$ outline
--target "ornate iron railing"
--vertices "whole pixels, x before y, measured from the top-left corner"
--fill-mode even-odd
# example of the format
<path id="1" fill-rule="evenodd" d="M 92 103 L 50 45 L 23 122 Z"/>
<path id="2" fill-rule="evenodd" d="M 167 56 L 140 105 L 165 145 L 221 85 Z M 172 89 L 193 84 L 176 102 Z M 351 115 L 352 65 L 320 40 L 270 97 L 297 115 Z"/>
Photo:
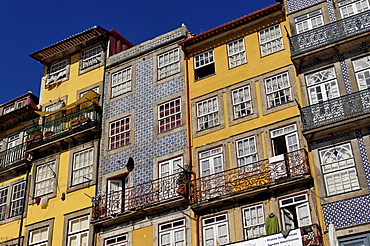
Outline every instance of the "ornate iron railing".
<path id="1" fill-rule="evenodd" d="M 93 204 L 93 220 L 105 218 L 111 216 L 115 216 L 126 211 L 138 209 L 148 205 L 162 202 L 182 196 L 186 191 L 185 183 L 179 183 L 179 177 L 183 177 L 182 173 L 161 178 L 135 186 L 124 189 L 126 190 L 113 192 L 94 199 Z M 187 181 L 181 178 L 185 182 Z"/>
<path id="2" fill-rule="evenodd" d="M 301 109 L 301 118 L 304 131 L 310 130 L 316 128 L 341 121 L 359 116 L 370 113 L 370 89 L 361 91 L 316 104 L 302 108 Z"/>
<path id="3" fill-rule="evenodd" d="M 303 246 L 322 246 L 323 244 L 323 240 L 320 226 L 317 224 L 311 224 L 313 225 L 305 226 L 300 228 L 301 230 L 302 240 Z"/>
<path id="4" fill-rule="evenodd" d="M 99 105 L 94 102 L 87 102 L 80 104 L 75 107 L 60 111 L 56 113 L 42 117 L 42 124 L 33 128 L 29 129 L 29 139 L 26 141 L 31 141 L 36 140 L 41 138 L 46 139 L 50 137 L 76 128 L 87 124 L 91 122 L 101 123 L 101 109 Z"/>
<path id="5" fill-rule="evenodd" d="M 262 187 L 276 182 L 305 174 L 309 174 L 309 165 L 307 159 L 306 150 L 302 149 L 297 151 L 285 154 L 280 158 L 272 158 L 260 161 L 250 164 L 231 169 L 211 175 L 192 180 L 190 183 L 190 203 L 193 204 L 228 195 L 236 194 L 236 193 L 258 187 Z"/>
<path id="6" fill-rule="evenodd" d="M 297 55 L 332 43 L 338 41 L 366 32 L 370 31 L 370 11 L 366 11 L 356 15 L 334 22 L 314 29 L 294 36 L 290 37 L 291 53 L 293 55 Z"/>
<path id="7" fill-rule="evenodd" d="M 23 160 L 25 156 L 24 157 L 25 149 L 25 144 L 21 144 L 11 148 L 10 148 L 4 151 L 0 152 L 0 168 L 3 168 L 8 166 L 16 162 Z"/>

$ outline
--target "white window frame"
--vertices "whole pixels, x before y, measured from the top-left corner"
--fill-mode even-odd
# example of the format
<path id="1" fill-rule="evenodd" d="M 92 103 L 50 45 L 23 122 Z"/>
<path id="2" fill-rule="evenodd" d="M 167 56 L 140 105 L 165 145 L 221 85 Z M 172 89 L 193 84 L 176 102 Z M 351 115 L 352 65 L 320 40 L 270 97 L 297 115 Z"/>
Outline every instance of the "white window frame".
<path id="1" fill-rule="evenodd" d="M 342 19 L 352 16 L 370 9 L 368 0 L 342 0 L 344 1 L 339 1 L 338 4 L 340 12 Z"/>
<path id="2" fill-rule="evenodd" d="M 296 26 L 297 34 L 299 34 L 316 28 L 324 25 L 324 23 L 321 9 L 317 9 L 309 13 L 294 18 L 295 26 Z"/>
<path id="3" fill-rule="evenodd" d="M 93 181 L 92 180 L 92 176 L 94 160 L 94 148 L 92 147 L 75 153 L 73 153 L 72 174 L 71 186 L 73 186 L 87 182 Z"/>
<path id="4" fill-rule="evenodd" d="M 248 115 L 253 114 L 252 102 L 250 89 L 250 85 L 248 85 L 232 90 L 231 94 L 232 96 L 234 119 L 240 118 L 245 116 Z"/>
<path id="5" fill-rule="evenodd" d="M 0 221 L 5 220 L 7 217 L 8 203 L 9 191 L 10 188 L 9 187 L 5 187 L 0 189 Z"/>
<path id="6" fill-rule="evenodd" d="M 124 233 L 124 234 L 108 238 L 104 240 L 104 246 L 127 246 L 128 244 L 128 237 L 127 233 Z"/>
<path id="7" fill-rule="evenodd" d="M 131 118 L 130 116 L 126 116 L 126 117 L 120 119 L 112 122 L 110 122 L 109 133 L 109 149 L 111 150 L 119 148 L 125 146 L 129 145 L 131 142 Z M 119 131 L 112 134 L 113 129 L 112 128 L 114 124 L 124 124 L 124 125 L 129 127 L 127 128 L 126 126 L 125 128 L 123 131 Z M 123 143 L 118 144 L 118 143 L 123 136 L 124 140 Z M 114 138 L 121 138 L 117 141 L 114 141 L 113 143 Z M 112 145 L 112 144 L 114 144 L 113 148 Z"/>
<path id="8" fill-rule="evenodd" d="M 312 224 L 309 204 L 308 201 L 308 197 L 307 193 L 303 193 L 305 194 L 301 194 L 281 199 L 279 199 L 279 202 L 281 213 L 283 228 L 283 230 L 293 229 L 297 229 L 301 227 L 307 226 Z M 283 213 L 289 213 L 290 215 L 294 215 L 288 212 L 291 212 L 286 208 L 294 206 L 295 214 L 296 217 L 293 217 L 297 220 L 298 228 L 295 228 L 295 226 L 290 224 L 293 222 L 289 221 L 288 222 L 288 217 L 292 217 L 290 216 L 286 217 Z M 303 208 L 307 214 L 300 214 L 300 210 L 301 212 Z"/>
<path id="9" fill-rule="evenodd" d="M 181 97 L 174 99 L 164 103 L 158 105 L 158 133 L 166 132 L 176 128 L 182 125 L 182 112 L 181 101 Z"/>
<path id="10" fill-rule="evenodd" d="M 35 176 L 34 193 L 34 197 L 40 197 L 48 194 L 53 193 L 56 183 L 56 162 L 54 159 L 53 161 L 47 162 L 47 163 L 36 166 Z"/>
<path id="11" fill-rule="evenodd" d="M 82 216 L 68 220 L 68 224 L 67 241 L 67 246 L 72 246 L 71 241 L 72 238 L 76 238 L 76 242 L 78 242 L 78 244 L 74 244 L 72 245 L 84 246 L 88 246 L 89 240 L 89 215 L 85 215 L 83 216 Z M 76 230 L 72 231 L 72 225 L 71 227 L 72 222 L 76 221 L 79 220 L 80 226 L 80 228 Z M 86 219 L 87 217 L 87 227 L 81 227 L 81 221 Z M 81 241 L 83 236 L 85 236 L 86 240 L 86 243 L 82 243 Z"/>
<path id="12" fill-rule="evenodd" d="M 290 84 L 288 71 L 280 74 L 268 78 L 264 80 L 265 84 L 267 101 L 268 105 L 268 108 L 274 107 L 292 101 L 291 85 Z"/>
<path id="13" fill-rule="evenodd" d="M 287 153 L 294 152 L 292 151 L 297 151 L 299 148 L 299 141 L 296 124 L 292 124 L 277 129 L 271 130 L 271 139 L 273 140 L 278 137 L 285 136 L 285 140 L 287 151 Z M 295 142 L 292 144 L 289 143 L 288 138 L 290 137 L 295 137 Z M 275 152 L 274 153 L 276 156 Z"/>
<path id="14" fill-rule="evenodd" d="M 334 67 L 329 67 L 310 74 L 305 75 L 305 79 L 310 102 L 310 105 L 316 104 L 322 102 L 335 98 L 339 97 L 340 95 L 338 84 Z"/>
<path id="15" fill-rule="evenodd" d="M 346 143 L 334 146 L 325 149 L 319 150 L 320 163 L 323 175 L 326 192 L 328 196 L 331 196 L 353 191 L 360 189 L 360 185 L 357 171 L 351 143 Z M 347 156 L 342 156 L 339 154 L 345 155 Z M 333 158 L 330 160 L 327 158 Z"/>
<path id="16" fill-rule="evenodd" d="M 48 78 L 46 80 L 46 87 L 50 86 L 51 85 L 61 79 L 65 78 L 67 75 L 68 59 L 65 59 L 51 64 Z"/>
<path id="17" fill-rule="evenodd" d="M 236 40 L 234 40 L 232 41 L 227 43 L 227 50 L 228 54 L 229 68 L 233 68 L 241 65 L 246 63 L 247 62 L 246 57 L 246 53 L 244 41 L 244 38 L 240 38 Z"/>
<path id="18" fill-rule="evenodd" d="M 201 177 L 204 177 L 218 173 L 223 171 L 223 148 L 221 147 L 217 147 L 207 150 L 203 151 L 199 153 L 199 159 L 200 165 Z M 216 159 L 221 161 L 220 162 L 217 166 Z M 208 167 L 204 166 L 208 163 Z"/>
<path id="19" fill-rule="evenodd" d="M 242 166 L 257 162 L 258 160 L 257 149 L 256 140 L 255 136 L 251 136 L 236 141 L 237 158 L 238 166 Z"/>
<path id="20" fill-rule="evenodd" d="M 132 87 L 132 67 L 128 67 L 112 74 L 111 79 L 111 98 L 117 97 L 131 91 L 132 90 L 131 85 Z"/>
<path id="21" fill-rule="evenodd" d="M 159 162 L 158 164 L 159 166 L 159 178 L 161 178 L 173 175 L 181 172 L 182 171 L 181 166 L 182 168 L 184 164 L 183 161 L 183 156 L 179 156 L 174 158 Z"/>
<path id="22" fill-rule="evenodd" d="M 200 69 L 213 64 L 213 67 L 215 62 L 214 59 L 214 51 L 215 50 L 211 49 L 204 52 L 198 54 L 194 56 L 194 67 L 196 76 L 196 80 L 201 79 L 210 75 L 214 74 L 215 73 L 208 74 L 204 76 L 200 77 L 197 72 Z"/>
<path id="23" fill-rule="evenodd" d="M 163 79 L 180 72 L 180 52 L 179 48 L 176 48 L 165 53 L 158 55 L 157 60 L 158 76 L 158 80 L 159 80 Z"/>
<path id="24" fill-rule="evenodd" d="M 359 90 L 365 90 L 369 88 L 370 88 L 370 56 L 366 56 L 352 60 L 353 65 L 356 79 L 358 86 Z"/>
<path id="25" fill-rule="evenodd" d="M 85 91 L 84 91 L 80 93 L 79 94 L 79 98 L 81 98 L 86 95 L 89 91 L 92 91 L 98 94 L 99 95 L 100 95 L 99 90 L 100 90 L 99 86 L 95 86 L 97 87 L 94 87 Z"/>
<path id="26" fill-rule="evenodd" d="M 258 237 L 265 235 L 265 220 L 264 209 L 263 204 L 258 204 L 256 205 L 247 207 L 242 209 L 243 217 L 243 222 L 245 239 L 250 239 Z"/>
<path id="27" fill-rule="evenodd" d="M 220 214 L 222 215 L 218 215 L 211 217 L 209 217 L 202 219 L 203 243 L 203 245 L 210 246 L 215 246 L 224 245 L 229 243 L 228 227 L 228 223 L 227 214 Z M 219 235 L 219 229 L 222 227 L 226 227 L 227 234 L 225 235 Z M 211 237 L 207 236 L 207 232 L 212 232 L 212 233 Z M 221 237 L 225 237 L 226 235 L 226 240 L 220 241 Z"/>
<path id="28" fill-rule="evenodd" d="M 49 227 L 48 226 L 46 227 L 40 228 L 33 230 L 32 229 L 29 233 L 29 244 L 26 245 L 33 246 L 47 246 L 49 245 L 48 241 L 49 237 L 48 235 L 49 231 Z M 31 241 L 34 239 L 35 239 L 35 241 Z M 36 237 L 38 238 L 33 238 Z M 46 231 L 46 235 L 45 233 Z"/>
<path id="29" fill-rule="evenodd" d="M 181 219 L 173 221 L 164 223 L 158 225 L 159 229 L 159 246 L 185 246 L 186 244 L 185 222 L 185 219 Z M 167 237 L 168 240 L 165 242 L 163 242 L 163 237 Z M 180 239 L 178 236 L 180 233 Z"/>
<path id="30" fill-rule="evenodd" d="M 12 185 L 12 191 L 10 199 L 10 206 L 9 217 L 13 217 L 21 214 L 22 212 L 22 208 L 24 205 L 24 197 L 26 194 L 26 183 L 27 182 L 23 181 Z"/>
<path id="31" fill-rule="evenodd" d="M 103 49 L 101 45 L 97 45 L 97 46 L 91 48 L 84 51 L 83 50 L 82 57 L 81 70 L 84 70 L 93 66 L 97 64 L 101 63 L 101 56 Z"/>
<path id="32" fill-rule="evenodd" d="M 284 49 L 284 45 L 283 43 L 281 31 L 280 24 L 276 24 L 276 25 L 263 29 L 258 32 L 260 46 L 261 56 L 263 57 L 277 52 Z"/>
<path id="33" fill-rule="evenodd" d="M 216 96 L 211 98 L 210 98 L 197 103 L 197 114 L 198 130 L 204 130 L 219 125 L 219 118 L 218 97 Z"/>
<path id="34" fill-rule="evenodd" d="M 15 110 L 15 107 L 13 103 L 12 105 L 10 105 L 6 107 L 3 108 L 3 110 L 2 114 L 4 115 L 11 112 Z"/>

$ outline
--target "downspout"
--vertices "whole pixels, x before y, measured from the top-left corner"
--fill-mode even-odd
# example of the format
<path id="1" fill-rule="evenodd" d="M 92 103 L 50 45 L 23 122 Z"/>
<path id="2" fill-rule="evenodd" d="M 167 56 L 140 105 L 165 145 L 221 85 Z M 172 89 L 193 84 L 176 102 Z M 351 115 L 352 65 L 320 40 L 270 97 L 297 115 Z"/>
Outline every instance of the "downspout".
<path id="1" fill-rule="evenodd" d="M 184 43 L 181 43 L 182 49 L 184 53 L 185 57 L 185 72 L 186 80 L 185 84 L 186 92 L 186 98 L 187 106 L 186 104 L 187 117 L 187 121 L 188 147 L 189 169 L 191 173 L 193 176 L 193 180 L 196 180 L 196 174 L 193 170 L 193 164 L 192 160 L 193 156 L 192 153 L 192 149 L 191 118 L 191 102 L 190 98 L 189 79 L 189 60 L 187 51 L 185 48 Z M 199 246 L 199 215 L 197 214 L 195 215 L 196 231 L 196 245 Z M 190 185 L 189 193 L 190 191 L 190 197 L 192 194 L 192 190 Z"/>
<path id="2" fill-rule="evenodd" d="M 21 241 L 22 229 L 23 225 L 24 215 L 26 204 L 26 200 L 28 196 L 28 191 L 29 175 L 31 167 L 31 166 L 28 165 L 31 163 L 26 160 L 26 169 L 27 167 L 26 175 L 26 179 L 25 194 L 23 200 L 23 204 L 21 212 L 20 223 L 19 228 L 18 239 L 17 246 L 21 246 Z"/>

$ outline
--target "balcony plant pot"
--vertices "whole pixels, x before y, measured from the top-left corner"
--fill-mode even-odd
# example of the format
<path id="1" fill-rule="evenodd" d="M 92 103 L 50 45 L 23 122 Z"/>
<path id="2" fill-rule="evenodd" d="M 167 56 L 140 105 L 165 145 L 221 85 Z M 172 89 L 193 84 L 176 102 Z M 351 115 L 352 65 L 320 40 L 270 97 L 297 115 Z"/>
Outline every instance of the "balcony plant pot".
<path id="1" fill-rule="evenodd" d="M 75 121 L 73 121 L 69 124 L 72 126 L 76 126 L 80 124 L 81 123 L 77 120 Z"/>
<path id="2" fill-rule="evenodd" d="M 79 120 L 81 121 L 78 121 L 82 124 L 88 123 L 92 120 L 90 118 L 86 117 Z"/>
<path id="3" fill-rule="evenodd" d="M 34 137 L 30 137 L 26 139 L 27 144 L 28 143 L 34 140 Z"/>
<path id="4" fill-rule="evenodd" d="M 33 137 L 33 140 L 36 140 L 44 138 L 43 137 L 41 133 L 36 135 Z"/>
<path id="5" fill-rule="evenodd" d="M 183 187 L 179 187 L 176 192 L 180 195 L 183 196 L 187 195 L 186 194 L 186 190 L 185 187 L 181 186 Z"/>
<path id="6" fill-rule="evenodd" d="M 44 133 L 45 137 L 49 137 L 54 134 L 53 133 L 52 131 L 47 131 L 46 133 L 45 131 L 45 135 Z"/>

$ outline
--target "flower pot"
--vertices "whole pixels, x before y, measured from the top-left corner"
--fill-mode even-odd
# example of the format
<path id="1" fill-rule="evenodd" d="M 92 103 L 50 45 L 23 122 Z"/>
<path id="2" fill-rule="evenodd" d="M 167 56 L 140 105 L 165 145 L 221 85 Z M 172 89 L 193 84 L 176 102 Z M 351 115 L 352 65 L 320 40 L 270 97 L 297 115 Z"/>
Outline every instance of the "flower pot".
<path id="1" fill-rule="evenodd" d="M 34 140 L 34 137 L 30 137 L 26 139 L 27 144 L 28 143 Z"/>
<path id="2" fill-rule="evenodd" d="M 70 123 L 71 126 L 76 126 L 80 124 L 81 123 L 77 120 Z"/>
<path id="3" fill-rule="evenodd" d="M 42 139 L 42 134 L 38 134 L 34 136 L 33 139 L 34 140 Z"/>
<path id="4" fill-rule="evenodd" d="M 90 122 L 91 120 L 91 119 L 87 117 L 85 118 L 80 119 L 79 123 L 80 122 L 82 124 Z"/>
<path id="5" fill-rule="evenodd" d="M 45 135 L 44 133 L 45 137 L 49 137 L 54 134 L 53 133 L 52 131 L 47 131 L 46 133 L 45 131 Z"/>

